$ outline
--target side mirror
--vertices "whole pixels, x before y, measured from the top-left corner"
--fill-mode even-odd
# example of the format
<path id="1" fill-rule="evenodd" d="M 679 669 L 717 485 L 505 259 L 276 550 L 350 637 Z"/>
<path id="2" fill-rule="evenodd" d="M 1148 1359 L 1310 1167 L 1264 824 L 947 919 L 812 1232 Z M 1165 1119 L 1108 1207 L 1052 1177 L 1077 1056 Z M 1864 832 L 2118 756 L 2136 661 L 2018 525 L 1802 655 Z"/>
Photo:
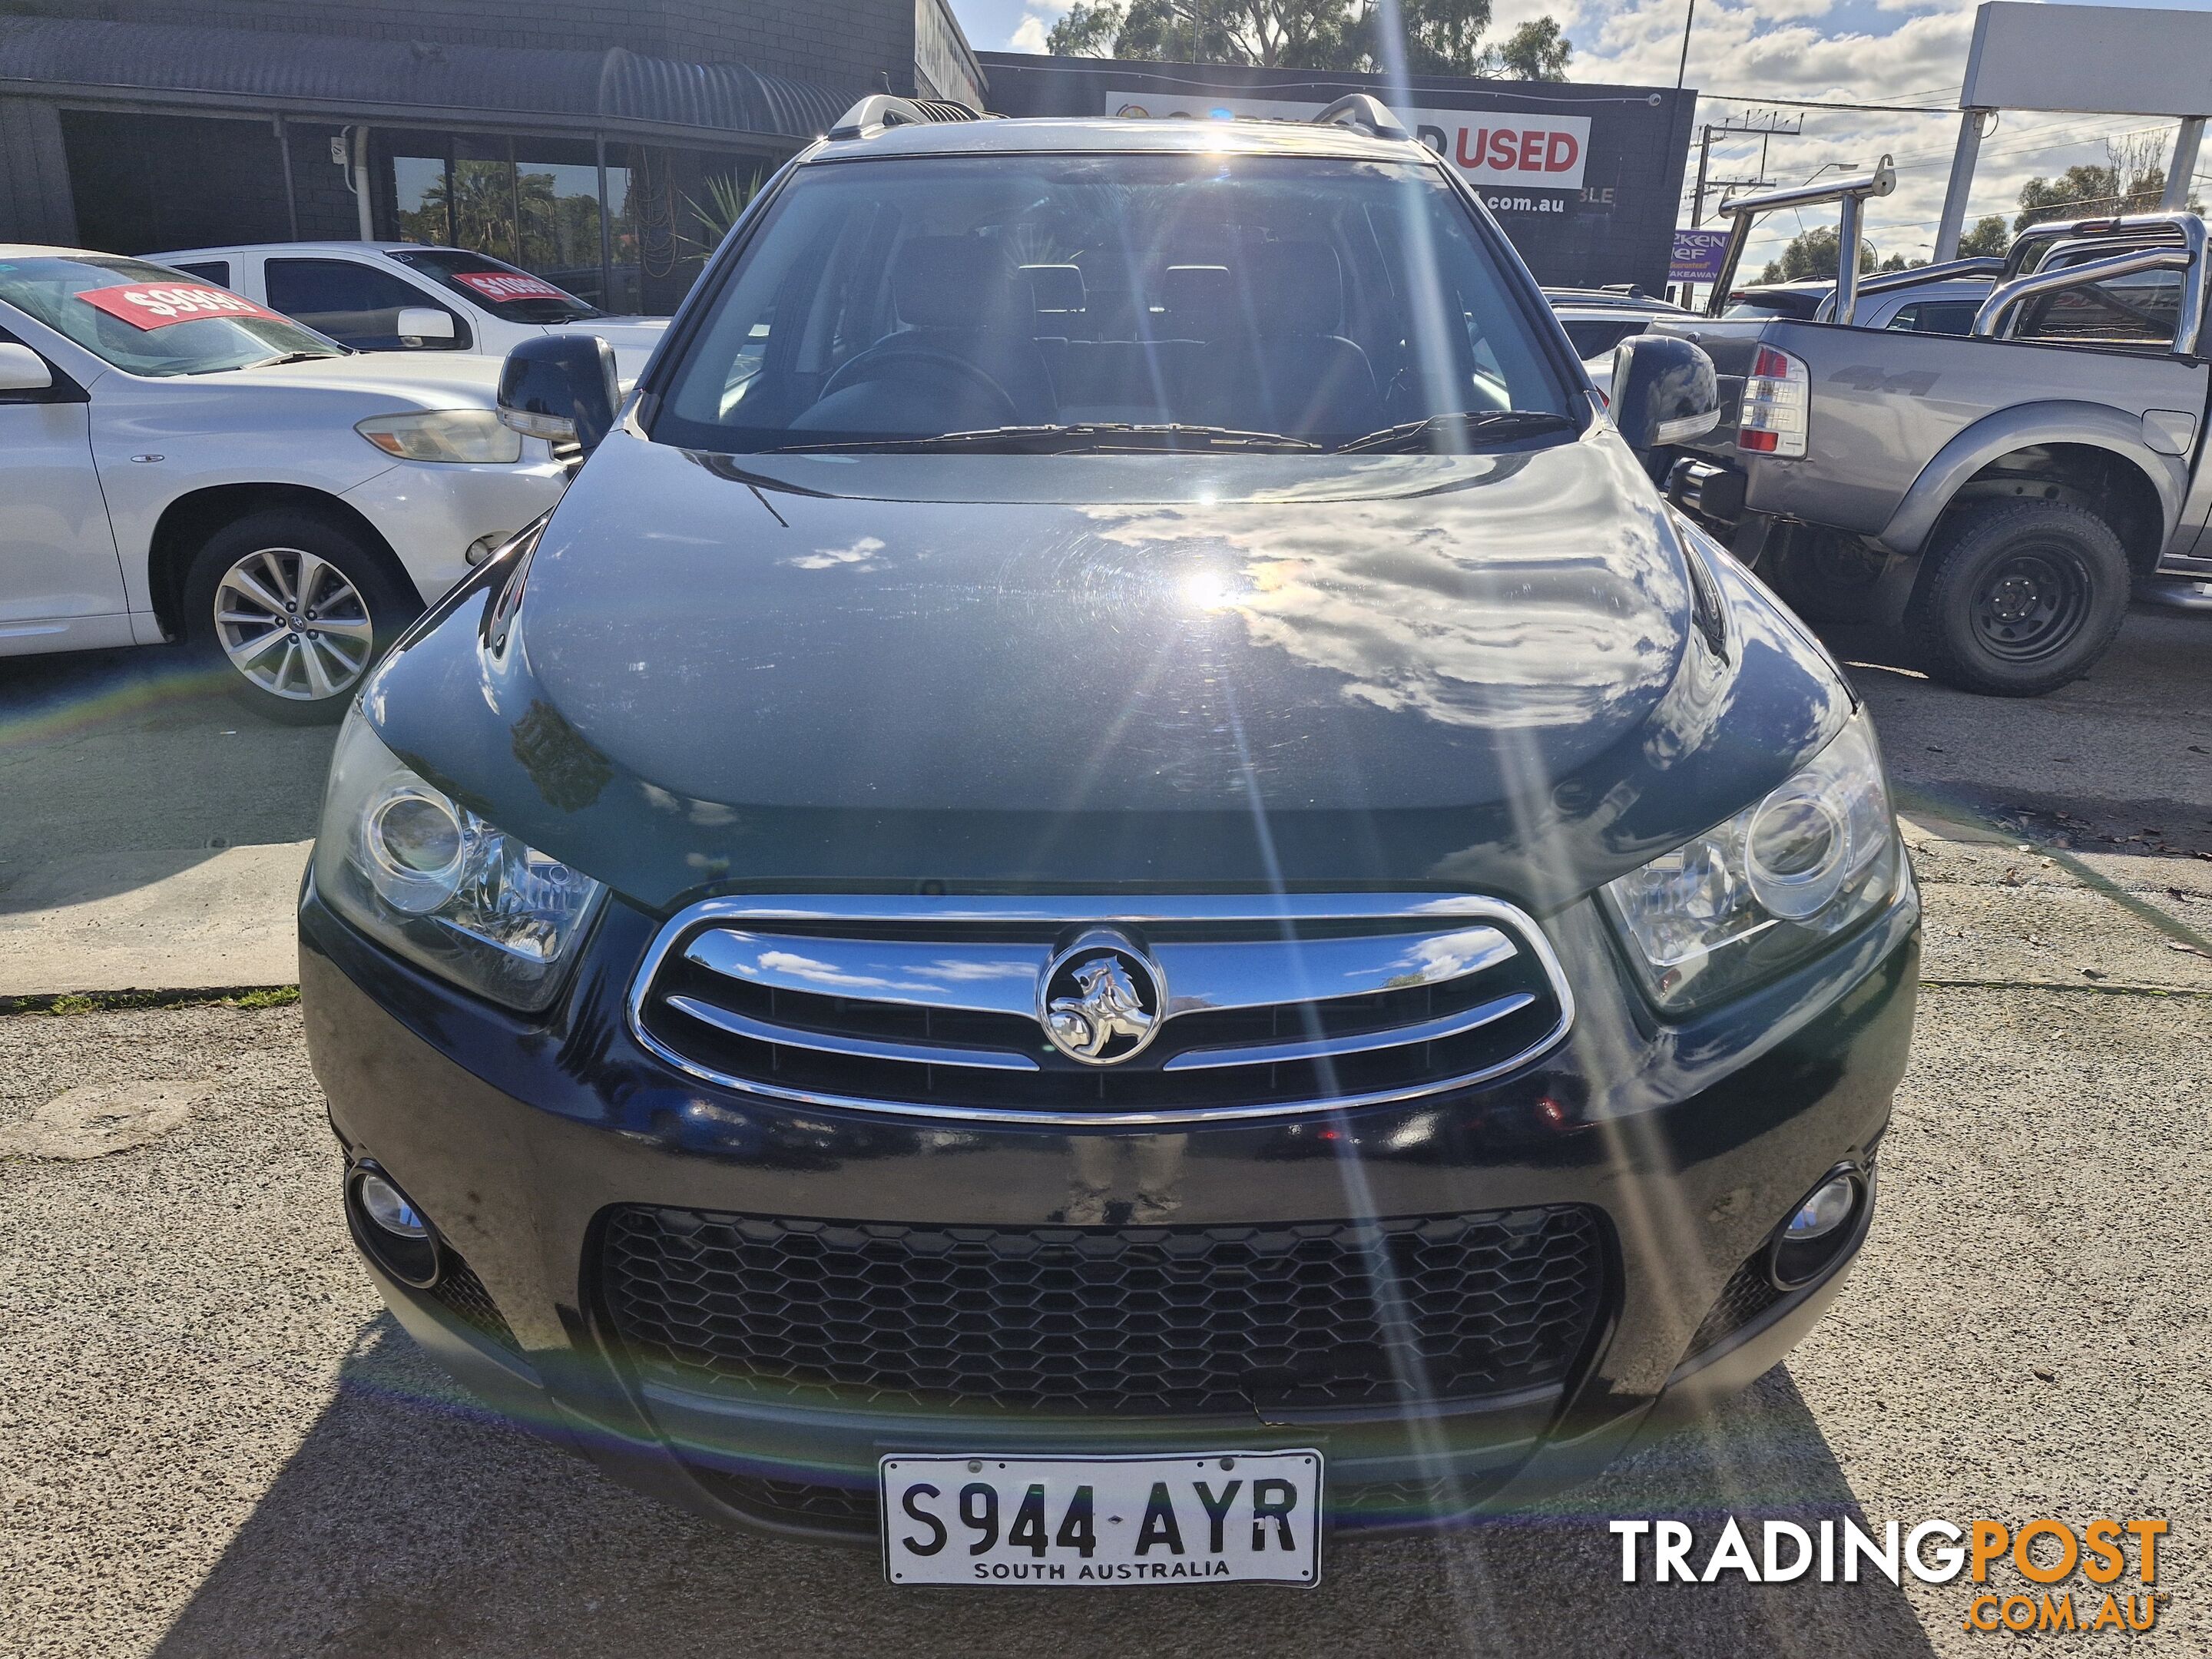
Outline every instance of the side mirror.
<path id="1" fill-rule="evenodd" d="M 1707 433 L 1718 425 L 1720 411 L 1717 379 L 1713 362 L 1699 346 L 1674 337 L 1647 332 L 1626 337 L 1615 347 L 1609 392 L 1611 414 L 1616 428 L 1631 448 L 1642 455 L 1660 446 L 1683 442 Z"/>
<path id="2" fill-rule="evenodd" d="M 0 343 L 0 392 L 27 392 L 49 389 L 54 385 L 52 372 L 43 358 L 30 348 L 17 343 Z"/>
<path id="3" fill-rule="evenodd" d="M 620 399 L 614 354 L 604 340 L 590 335 L 561 334 L 526 340 L 507 354 L 498 393 L 499 416 L 511 429 L 556 443 L 577 442 L 586 453 L 596 448 L 611 428 Z"/>
<path id="4" fill-rule="evenodd" d="M 394 332 L 402 338 L 452 340 L 456 337 L 455 324 L 452 314 L 437 307 L 404 307 L 398 311 Z"/>

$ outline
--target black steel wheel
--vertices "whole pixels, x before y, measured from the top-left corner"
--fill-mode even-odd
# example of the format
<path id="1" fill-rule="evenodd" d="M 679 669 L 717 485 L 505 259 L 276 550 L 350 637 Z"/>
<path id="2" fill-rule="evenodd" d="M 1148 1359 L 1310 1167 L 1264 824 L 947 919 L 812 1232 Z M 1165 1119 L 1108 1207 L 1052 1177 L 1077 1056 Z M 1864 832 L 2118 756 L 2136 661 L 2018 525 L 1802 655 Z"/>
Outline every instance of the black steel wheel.
<path id="1" fill-rule="evenodd" d="M 1905 616 L 1907 632 L 1932 677 L 1960 689 L 1988 695 L 2024 696 L 2044 695 L 2083 675 L 2106 651 L 2125 617 L 2130 576 L 2125 550 L 2109 525 L 2085 507 L 2050 501 L 2014 501 L 1962 511 L 1948 522 L 1931 549 Z"/>

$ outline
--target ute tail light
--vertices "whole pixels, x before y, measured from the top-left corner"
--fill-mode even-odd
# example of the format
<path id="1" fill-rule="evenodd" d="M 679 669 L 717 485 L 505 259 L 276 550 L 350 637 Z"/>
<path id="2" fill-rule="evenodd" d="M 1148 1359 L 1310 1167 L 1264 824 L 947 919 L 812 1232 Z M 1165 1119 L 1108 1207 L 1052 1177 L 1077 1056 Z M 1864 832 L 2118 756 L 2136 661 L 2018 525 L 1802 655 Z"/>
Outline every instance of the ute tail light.
<path id="1" fill-rule="evenodd" d="M 1770 346 L 1759 346 L 1742 395 L 1736 443 L 1744 451 L 1787 459 L 1806 455 L 1810 393 L 1809 369 L 1802 361 Z"/>

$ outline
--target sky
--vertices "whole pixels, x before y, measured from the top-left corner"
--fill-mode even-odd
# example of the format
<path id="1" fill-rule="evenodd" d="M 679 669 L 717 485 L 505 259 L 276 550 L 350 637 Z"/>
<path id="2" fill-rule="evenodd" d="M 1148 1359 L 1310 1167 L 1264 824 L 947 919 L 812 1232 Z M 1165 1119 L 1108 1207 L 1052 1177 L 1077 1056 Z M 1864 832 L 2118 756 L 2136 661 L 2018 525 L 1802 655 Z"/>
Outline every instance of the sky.
<path id="1" fill-rule="evenodd" d="M 1958 130 L 1956 103 L 1978 0 L 1695 0 L 1686 83 L 1700 90 L 1699 123 L 1775 112 L 1803 116 L 1800 135 L 1767 142 L 1765 176 L 1778 185 L 1802 182 L 1817 172 L 1863 171 L 1889 152 L 1899 171 L 1896 192 L 1869 204 L 1867 234 L 1881 255 L 1929 258 Z M 1686 0 L 1494 0 L 1493 37 L 1542 12 L 1556 15 L 1574 47 L 1570 79 L 1673 87 L 1680 61 Z M 2074 164 L 2106 161 L 2106 137 L 2135 134 L 2160 143 L 2174 125 L 2147 118 L 2008 112 L 1984 136 L 1966 220 L 2016 210 L 2019 188 L 2030 176 L 2055 176 Z M 1067 9 L 1068 0 L 951 0 L 973 46 L 984 50 L 1042 51 L 1049 24 Z M 1759 140 L 1715 138 L 1711 176 L 1750 180 L 1760 167 Z M 1798 111 L 1745 100 L 1790 99 L 1936 106 L 1930 113 Z M 1748 254 L 1755 268 L 1800 227 L 1795 215 L 1772 215 Z M 2212 197 L 2212 142 L 2199 155 L 2200 191 Z M 2212 10 L 2212 0 L 2148 0 L 2160 9 Z M 1802 224 L 1832 223 L 1832 210 L 1814 209 Z M 1678 222 L 1689 223 L 1686 199 Z"/>

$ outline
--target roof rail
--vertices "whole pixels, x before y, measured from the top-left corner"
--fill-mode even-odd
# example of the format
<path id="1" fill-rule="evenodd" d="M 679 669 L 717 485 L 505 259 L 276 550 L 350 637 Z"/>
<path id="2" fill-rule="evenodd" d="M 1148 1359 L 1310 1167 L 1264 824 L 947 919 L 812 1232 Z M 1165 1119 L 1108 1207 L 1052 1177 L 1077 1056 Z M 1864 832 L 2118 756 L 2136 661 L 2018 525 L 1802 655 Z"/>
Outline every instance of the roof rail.
<path id="1" fill-rule="evenodd" d="M 953 100 L 899 97 L 890 94 L 874 94 L 858 101 L 830 129 L 828 137 L 835 141 L 872 137 L 890 127 L 934 123 L 976 121 L 984 118 L 970 107 Z"/>
<path id="2" fill-rule="evenodd" d="M 1412 135 L 1382 102 L 1369 94 L 1355 93 L 1340 97 L 1311 118 L 1313 124 L 1340 125 L 1364 131 L 1376 138 L 1403 141 L 1411 138 Z"/>
<path id="3" fill-rule="evenodd" d="M 1874 169 L 1867 173 L 1723 199 L 1717 211 L 1730 221 L 1729 237 L 1723 252 L 1721 270 L 1705 308 L 1707 317 L 1718 317 L 1726 305 L 1753 224 L 1765 213 L 1832 202 L 1839 204 L 1838 246 L 1857 250 L 1864 201 L 1890 195 L 1896 185 L 1892 158 L 1886 153 Z M 1859 278 L 1856 258 L 1840 258 L 1835 292 L 1834 320 L 1847 327 L 1854 323 Z"/>

